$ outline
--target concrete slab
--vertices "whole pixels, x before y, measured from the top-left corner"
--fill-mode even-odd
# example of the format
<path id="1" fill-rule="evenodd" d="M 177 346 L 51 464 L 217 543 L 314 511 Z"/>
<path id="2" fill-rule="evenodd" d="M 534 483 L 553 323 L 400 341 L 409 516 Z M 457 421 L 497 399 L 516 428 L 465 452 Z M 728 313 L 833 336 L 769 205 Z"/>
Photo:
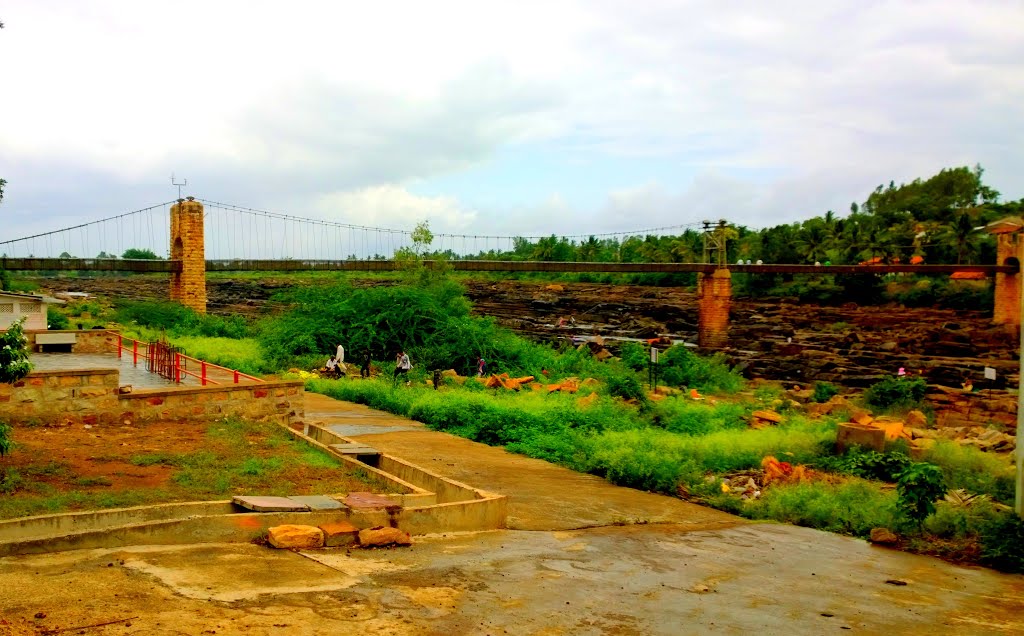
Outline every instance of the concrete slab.
<path id="1" fill-rule="evenodd" d="M 380 455 L 380 451 L 367 445 L 358 443 L 341 443 L 339 444 L 330 444 L 329 447 L 336 452 L 346 455 Z"/>
<path id="2" fill-rule="evenodd" d="M 1024 577 L 999 574 L 983 568 L 961 568 L 935 559 L 878 548 L 859 540 L 797 527 L 772 524 L 750 524 L 717 531 L 694 531 L 675 523 L 551 532 L 501 531 L 420 538 L 412 548 L 399 550 L 322 550 L 291 553 L 245 544 L 112 549 L 0 559 L 0 616 L 32 635 L 46 628 L 86 625 L 131 617 L 131 627 L 105 627 L 103 633 L 176 636 L 214 631 L 221 636 L 288 633 L 298 636 L 357 633 L 403 636 L 511 634 L 598 636 L 608 634 L 818 635 L 851 633 L 865 635 L 923 634 L 945 636 L 1024 633 Z M 888 579 L 906 580 L 907 586 L 886 585 Z"/>
<path id="3" fill-rule="evenodd" d="M 232 498 L 232 503 L 245 509 L 257 512 L 299 512 L 311 510 L 307 504 L 298 502 L 293 499 L 285 497 L 265 496 L 236 496 Z"/>
<path id="4" fill-rule="evenodd" d="M 324 496 L 292 496 L 287 498 L 298 503 L 306 505 L 311 510 L 343 510 L 347 507 L 335 499 Z"/>
<path id="5" fill-rule="evenodd" d="M 364 510 L 369 509 L 383 509 L 389 512 L 397 511 L 401 509 L 401 505 L 390 498 L 372 493 L 351 493 L 341 501 L 352 509 Z"/>

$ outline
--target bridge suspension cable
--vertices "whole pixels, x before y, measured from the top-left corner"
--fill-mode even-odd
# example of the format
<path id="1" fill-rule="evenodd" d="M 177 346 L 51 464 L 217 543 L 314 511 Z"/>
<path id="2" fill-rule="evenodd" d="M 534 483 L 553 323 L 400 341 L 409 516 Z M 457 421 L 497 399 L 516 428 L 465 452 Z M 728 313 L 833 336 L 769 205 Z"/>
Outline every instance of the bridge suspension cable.
<path id="1" fill-rule="evenodd" d="M 46 232 L 0 241 L 0 253 L 15 257 L 46 257 L 57 258 L 63 255 L 85 258 L 98 258 L 100 254 L 116 258 L 130 248 L 149 250 L 158 256 L 166 255 L 168 248 L 169 223 L 166 210 L 173 202 L 169 201 L 96 220 Z"/>

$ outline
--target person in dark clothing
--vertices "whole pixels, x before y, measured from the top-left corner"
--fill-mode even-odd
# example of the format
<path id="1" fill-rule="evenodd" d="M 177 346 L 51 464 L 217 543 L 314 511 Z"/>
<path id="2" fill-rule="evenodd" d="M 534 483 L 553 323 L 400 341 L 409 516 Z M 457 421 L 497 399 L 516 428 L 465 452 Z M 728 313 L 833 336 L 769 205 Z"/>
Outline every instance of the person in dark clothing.
<path id="1" fill-rule="evenodd" d="M 361 368 L 361 377 L 366 378 L 370 378 L 371 360 L 371 353 L 369 349 L 367 349 L 364 354 L 362 363 Z"/>

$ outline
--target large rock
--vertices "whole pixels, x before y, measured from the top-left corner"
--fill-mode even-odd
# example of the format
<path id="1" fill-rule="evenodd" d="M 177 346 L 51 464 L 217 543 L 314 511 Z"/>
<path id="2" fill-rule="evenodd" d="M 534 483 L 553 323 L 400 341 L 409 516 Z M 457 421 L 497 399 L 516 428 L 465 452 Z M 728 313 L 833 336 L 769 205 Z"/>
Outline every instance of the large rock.
<path id="1" fill-rule="evenodd" d="M 836 444 L 838 453 L 842 453 L 854 446 L 882 452 L 885 446 L 886 434 L 885 430 L 868 425 L 863 425 L 851 422 L 838 424 Z"/>
<path id="2" fill-rule="evenodd" d="M 396 528 L 388 527 L 375 527 L 359 531 L 359 541 L 360 545 L 366 547 L 377 546 L 400 545 L 411 545 L 411 538 L 409 534 Z"/>
<path id="3" fill-rule="evenodd" d="M 927 418 L 924 413 L 919 410 L 911 410 L 906 414 L 905 418 L 906 426 L 914 428 L 927 428 Z"/>
<path id="4" fill-rule="evenodd" d="M 875 527 L 870 532 L 870 542 L 877 544 L 893 544 L 898 543 L 899 539 L 897 535 L 896 535 L 888 529 L 883 527 Z"/>
<path id="5" fill-rule="evenodd" d="M 282 525 L 269 528 L 268 540 L 270 545 L 276 548 L 291 549 L 307 549 L 320 548 L 324 546 L 324 535 L 321 529 L 313 526 L 299 525 Z"/>
<path id="6" fill-rule="evenodd" d="M 325 523 L 320 526 L 324 536 L 324 547 L 344 547 L 354 544 L 358 541 L 359 529 L 347 522 L 342 521 L 331 523 Z"/>

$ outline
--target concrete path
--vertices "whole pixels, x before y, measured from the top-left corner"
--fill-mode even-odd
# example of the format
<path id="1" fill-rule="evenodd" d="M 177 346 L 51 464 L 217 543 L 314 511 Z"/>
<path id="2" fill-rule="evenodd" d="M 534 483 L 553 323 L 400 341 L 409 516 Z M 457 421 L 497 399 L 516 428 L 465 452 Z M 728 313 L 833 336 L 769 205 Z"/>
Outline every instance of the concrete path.
<path id="1" fill-rule="evenodd" d="M 1024 634 L 1024 578 L 874 547 L 860 540 L 780 524 L 755 524 L 670 498 L 615 487 L 599 480 L 426 429 L 407 420 L 318 396 L 308 396 L 307 419 L 325 421 L 359 440 L 475 486 L 506 494 L 511 498 L 511 530 L 418 538 L 412 548 L 391 550 L 331 550 L 302 553 L 279 551 L 247 544 L 123 548 L 0 559 L 0 636 L 76 627 L 67 633 L 95 632 L 80 627 L 124 619 L 94 633 L 165 636 L 185 634 L 313 635 L 350 633 L 447 636 L 497 634 L 552 635 L 805 634 Z M 652 523 L 620 525 L 631 520 Z"/>
<path id="2" fill-rule="evenodd" d="M 508 528 L 518 530 L 565 530 L 632 523 L 676 523 L 694 530 L 732 526 L 742 521 L 737 517 L 670 497 L 615 486 L 602 478 L 583 474 L 445 433 L 432 431 L 420 423 L 360 405 L 340 402 L 319 394 L 306 394 L 305 419 L 310 422 L 321 422 L 340 434 L 460 482 L 509 497 Z"/>

